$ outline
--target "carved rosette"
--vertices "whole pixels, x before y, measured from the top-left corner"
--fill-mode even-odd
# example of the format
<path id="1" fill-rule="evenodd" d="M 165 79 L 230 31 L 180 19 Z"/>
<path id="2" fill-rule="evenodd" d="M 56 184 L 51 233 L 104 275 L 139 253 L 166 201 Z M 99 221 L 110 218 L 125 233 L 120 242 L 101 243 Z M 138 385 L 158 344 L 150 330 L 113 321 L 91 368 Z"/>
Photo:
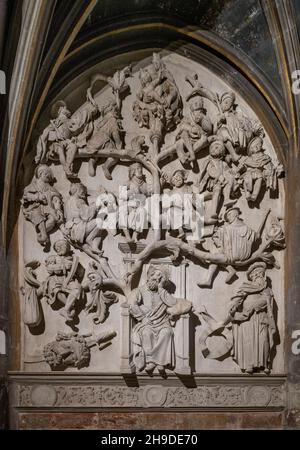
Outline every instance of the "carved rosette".
<path id="1" fill-rule="evenodd" d="M 249 384 L 242 383 L 234 385 L 203 385 L 193 388 L 164 386 L 155 384 L 141 387 L 85 385 L 46 385 L 39 385 L 35 386 L 23 385 L 18 385 L 17 403 L 13 406 L 26 407 L 53 407 L 57 408 L 72 407 L 79 407 L 116 408 L 120 407 L 137 408 L 219 408 L 227 407 L 232 409 L 245 407 L 262 408 L 282 408 L 285 401 L 285 394 L 284 385 L 257 384 L 253 383 Z"/>

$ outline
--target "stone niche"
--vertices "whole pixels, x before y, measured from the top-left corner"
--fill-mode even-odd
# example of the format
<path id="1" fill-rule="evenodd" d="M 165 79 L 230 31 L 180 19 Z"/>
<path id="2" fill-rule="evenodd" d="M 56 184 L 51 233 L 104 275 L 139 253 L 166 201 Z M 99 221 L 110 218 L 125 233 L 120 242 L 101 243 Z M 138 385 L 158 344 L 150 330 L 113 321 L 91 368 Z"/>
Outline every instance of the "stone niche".
<path id="1" fill-rule="evenodd" d="M 256 395 L 275 376 L 284 375 L 284 172 L 258 110 L 254 112 L 238 90 L 202 64 L 177 53 L 150 49 L 112 58 L 81 74 L 63 89 L 41 117 L 37 129 L 38 138 L 27 158 L 24 193 L 19 218 L 19 279 L 22 310 L 22 372 L 60 372 L 60 377 L 71 372 L 79 378 L 89 373 L 111 376 L 143 376 L 143 406 L 149 396 L 160 406 L 168 391 L 145 390 L 153 375 L 166 390 L 173 377 L 240 376 L 248 393 L 242 402 L 245 407 L 253 376 L 260 375 Z M 129 198 L 127 224 L 117 223 L 106 231 L 101 223 L 121 207 L 122 195 Z M 157 222 L 150 224 L 145 207 L 151 203 Z M 180 213 L 183 204 L 192 213 L 186 221 Z M 162 202 L 160 194 L 171 202 L 169 209 Z M 252 396 L 248 405 L 253 406 Z"/>

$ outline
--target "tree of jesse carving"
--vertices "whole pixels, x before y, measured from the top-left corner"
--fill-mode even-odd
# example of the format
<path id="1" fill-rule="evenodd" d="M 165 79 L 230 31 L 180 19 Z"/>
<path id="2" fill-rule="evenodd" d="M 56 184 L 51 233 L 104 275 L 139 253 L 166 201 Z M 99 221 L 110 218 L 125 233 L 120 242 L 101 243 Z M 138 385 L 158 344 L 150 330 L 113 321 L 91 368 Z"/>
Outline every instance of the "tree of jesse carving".
<path id="1" fill-rule="evenodd" d="M 262 261 L 272 268 L 278 265 L 272 251 L 284 247 L 284 235 L 279 218 L 267 211 L 260 211 L 260 199 L 267 190 L 276 194 L 282 167 L 264 151 L 264 131 L 262 125 L 246 116 L 238 107 L 235 94 L 231 91 L 218 93 L 206 88 L 196 74 L 185 78 L 191 90 L 186 99 L 182 97 L 174 77 L 158 54 L 154 54 L 152 62 L 147 69 L 141 69 L 138 76 L 139 86 L 133 92 L 131 108 L 124 110 L 123 101 L 130 90 L 131 67 L 116 72 L 112 77 L 94 76 L 87 91 L 87 102 L 72 115 L 63 101 L 52 108 L 52 119 L 38 140 L 35 160 L 38 165 L 34 181 L 24 190 L 23 209 L 25 218 L 35 226 L 38 243 L 44 245 L 50 241 L 49 234 L 57 228 L 72 247 L 85 253 L 94 264 L 93 274 L 87 277 L 85 288 L 89 295 L 86 312 L 96 311 L 96 322 L 101 323 L 105 320 L 108 305 L 117 299 L 109 296 L 114 292 L 124 294 L 127 303 L 132 294 L 133 279 L 152 256 L 170 256 L 174 263 L 183 258 L 189 258 L 208 268 L 207 279 L 197 282 L 200 287 L 211 286 L 214 276 L 220 268 L 228 272 L 226 282 L 232 282 L 241 269 L 247 269 L 253 262 Z M 128 181 L 124 192 L 130 201 L 127 224 L 117 223 L 112 235 L 123 235 L 129 252 L 135 251 L 135 258 L 124 277 L 114 273 L 109 265 L 110 256 L 103 253 L 102 244 L 107 235 L 99 225 L 99 217 L 105 216 L 109 203 L 92 205 L 86 188 L 80 179 L 75 181 L 74 160 L 88 162 L 89 175 L 95 177 L 97 166 L 101 166 L 106 178 L 114 181 L 114 167 L 120 164 L 128 166 Z M 190 194 L 192 208 L 196 208 L 195 198 L 201 193 L 205 201 L 204 220 L 205 237 L 192 243 L 187 237 L 192 228 L 189 223 L 183 223 L 174 230 L 174 224 L 165 225 L 167 221 L 161 200 L 162 194 L 179 199 Z M 70 183 L 69 198 L 62 197 L 46 178 L 42 176 L 43 168 L 52 162 L 61 164 Z M 158 222 L 142 245 L 137 245 L 150 218 L 145 214 L 143 201 L 149 201 L 154 195 L 160 216 Z M 244 221 L 237 203 L 243 197 L 259 211 L 260 222 L 255 231 Z M 107 82 L 112 94 L 105 104 L 99 105 L 92 94 L 98 81 Z M 124 115 L 130 114 L 141 130 L 141 134 L 131 138 L 130 144 L 125 145 L 126 133 Z M 178 159 L 183 168 L 168 175 L 168 164 L 171 159 Z M 189 173 L 199 173 L 197 183 L 189 184 Z M 216 112 L 209 115 L 204 106 L 209 103 Z M 170 132 L 174 133 L 173 143 L 165 143 Z M 180 207 L 174 201 L 170 207 L 175 213 Z M 110 195 L 118 208 L 117 200 L 113 193 L 105 193 Z"/>

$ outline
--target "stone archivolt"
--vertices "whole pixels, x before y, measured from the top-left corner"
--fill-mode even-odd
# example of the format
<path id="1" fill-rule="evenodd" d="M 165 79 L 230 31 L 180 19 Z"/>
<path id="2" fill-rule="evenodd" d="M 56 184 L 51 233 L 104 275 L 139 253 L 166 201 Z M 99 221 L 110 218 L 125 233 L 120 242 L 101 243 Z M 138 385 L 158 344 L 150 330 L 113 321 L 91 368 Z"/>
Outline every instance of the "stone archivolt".
<path id="1" fill-rule="evenodd" d="M 33 335 L 39 334 L 47 303 L 57 315 L 63 315 L 68 332 L 60 332 L 54 341 L 45 345 L 44 356 L 50 367 L 80 367 L 89 365 L 90 347 L 100 343 L 101 337 L 88 338 L 80 331 L 82 310 L 91 318 L 92 324 L 102 331 L 113 304 L 122 302 L 121 328 L 111 331 L 110 338 L 119 335 L 123 371 L 145 371 L 151 375 L 156 369 L 165 378 L 169 370 L 192 372 L 189 363 L 191 356 L 188 346 L 180 353 L 175 329 L 183 333 L 182 339 L 188 340 L 191 326 L 190 316 L 199 317 L 201 336 L 194 350 L 211 359 L 232 358 L 244 373 L 270 372 L 278 333 L 271 279 L 265 272 L 278 270 L 277 254 L 285 245 L 281 218 L 269 208 L 261 208 L 262 201 L 269 194 L 271 200 L 280 194 L 278 179 L 283 176 L 283 167 L 266 151 L 264 126 L 241 110 L 234 91 L 216 92 L 206 86 L 197 73 L 186 77 L 184 95 L 168 66 L 156 52 L 150 65 L 138 73 L 138 86 L 130 81 L 134 75 L 130 66 L 118 71 L 110 78 L 94 75 L 86 92 L 86 103 L 72 114 L 64 101 L 58 101 L 52 106 L 50 122 L 38 139 L 35 160 L 37 166 L 31 183 L 25 188 L 22 201 L 24 218 L 35 231 L 36 239 L 31 246 L 40 246 L 47 255 L 44 261 L 31 260 L 24 265 L 23 320 Z M 169 271 L 190 261 L 201 267 L 207 267 L 206 276 L 192 281 L 201 298 L 207 289 L 214 289 L 213 284 L 220 270 L 227 272 L 224 284 L 233 284 L 234 294 L 225 299 L 223 320 L 218 320 L 203 307 L 196 305 L 187 297 L 186 280 L 171 279 Z M 182 390 L 174 393 L 170 387 L 163 399 L 156 398 L 168 407 L 197 402 L 216 404 L 218 395 L 213 388 L 197 388 L 197 400 Z M 117 239 L 125 266 L 116 273 L 111 263 L 112 254 L 103 249 L 107 239 Z M 122 207 L 122 194 L 128 201 L 128 219 L 124 224 L 120 218 L 108 230 L 102 225 L 110 212 Z M 86 187 L 88 179 L 97 176 L 98 165 L 103 172 L 99 175 L 115 189 L 98 188 L 96 202 Z M 158 219 L 155 225 L 144 206 L 163 194 L 170 199 L 167 215 L 158 199 Z M 101 105 L 95 98 L 94 92 L 97 80 L 105 81 L 112 95 Z M 64 182 L 68 187 L 68 195 L 61 194 L 54 179 L 59 166 L 63 168 Z M 228 402 L 242 404 L 243 388 L 224 392 L 228 398 Z M 193 220 L 182 220 L 180 214 L 185 197 L 189 199 Z M 119 196 L 118 167 L 127 173 L 127 180 Z M 257 211 L 258 224 L 255 228 L 247 223 L 248 211 Z M 134 138 L 126 128 L 129 118 L 141 130 Z M 80 164 L 88 165 L 88 175 L 80 178 Z M 104 391 L 100 393 L 106 406 L 113 402 L 113 396 L 109 402 Z M 174 295 L 174 284 L 181 284 L 179 297 Z M 199 216 L 199 199 L 204 199 L 202 217 Z M 135 284 L 141 273 L 146 274 L 144 283 Z M 154 404 L 157 394 L 148 392 L 143 399 L 154 398 Z M 246 270 L 247 282 L 236 281 Z M 193 238 L 197 229 L 203 231 L 198 240 Z M 41 266 L 47 275 L 42 279 L 38 273 Z M 131 99 L 130 109 L 125 101 L 129 95 Z M 130 399 L 138 395 L 130 390 Z"/>

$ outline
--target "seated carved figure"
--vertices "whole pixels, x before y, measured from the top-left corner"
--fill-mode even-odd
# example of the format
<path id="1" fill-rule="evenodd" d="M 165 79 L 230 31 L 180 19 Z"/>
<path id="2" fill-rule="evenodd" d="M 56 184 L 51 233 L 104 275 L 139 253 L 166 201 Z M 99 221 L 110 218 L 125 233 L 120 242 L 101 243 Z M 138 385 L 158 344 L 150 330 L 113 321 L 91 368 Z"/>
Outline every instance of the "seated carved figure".
<path id="1" fill-rule="evenodd" d="M 72 183 L 70 187 L 70 196 L 65 202 L 64 206 L 66 222 L 62 228 L 61 228 L 64 235 L 74 247 L 78 248 L 84 252 L 95 260 L 100 263 L 104 276 L 110 278 L 115 277 L 107 261 L 106 257 L 103 256 L 103 250 L 100 250 L 100 246 L 102 242 L 102 238 L 103 230 L 101 226 L 102 221 L 101 214 L 101 208 L 102 206 L 101 201 L 97 207 L 95 204 L 89 204 L 87 198 L 87 188 L 81 183 Z M 99 213 L 99 221 L 97 217 Z"/>
<path id="2" fill-rule="evenodd" d="M 63 101 L 60 101 L 53 105 L 52 110 L 52 114 L 53 118 L 43 132 L 39 138 L 37 145 L 36 163 L 46 162 L 49 160 L 58 158 L 67 176 L 71 178 L 76 176 L 72 165 L 79 149 L 85 148 L 87 140 L 91 135 L 93 131 L 93 119 L 99 113 L 97 105 L 91 96 L 88 89 L 87 96 L 88 102 L 84 108 L 72 115 Z"/>
<path id="3" fill-rule="evenodd" d="M 178 158 L 183 165 L 194 162 L 196 158 L 194 147 L 197 142 L 200 142 L 201 138 L 208 136 L 212 133 L 212 124 L 210 120 L 206 115 L 203 106 L 203 101 L 201 97 L 197 96 L 198 97 L 192 97 L 189 101 L 189 112 L 188 116 L 184 118 L 180 124 L 178 125 L 176 139 L 176 150 Z M 202 143 L 206 143 L 205 139 Z"/>
<path id="4" fill-rule="evenodd" d="M 96 219 L 97 213 L 97 209 L 95 205 L 89 205 L 87 199 L 87 188 L 81 183 L 72 183 L 69 190 L 70 195 L 65 204 L 65 211 L 66 223 L 64 229 L 64 233 L 70 240 L 73 245 L 81 247 L 87 254 L 93 257 L 96 255 L 102 255 L 102 252 L 99 248 L 102 240 L 101 236 L 102 230 L 98 227 Z"/>
<path id="5" fill-rule="evenodd" d="M 140 70 L 139 77 L 141 82 L 142 88 L 137 95 L 140 100 L 145 103 L 152 103 L 154 100 L 160 104 L 164 104 L 164 99 L 154 90 L 162 81 L 162 73 L 161 71 L 157 73 L 155 78 L 153 80 L 150 74 L 147 70 Z"/>
<path id="6" fill-rule="evenodd" d="M 264 137 L 264 131 L 260 123 L 252 120 L 236 109 L 237 106 L 235 102 L 236 98 L 234 92 L 230 91 L 231 92 L 226 92 L 221 96 L 219 104 L 220 106 L 220 113 L 217 119 L 217 131 L 216 133 L 225 143 L 226 148 L 230 151 L 230 149 L 235 148 L 240 152 L 247 148 L 247 146 L 251 139 L 256 136 Z"/>
<path id="7" fill-rule="evenodd" d="M 282 166 L 279 165 L 275 166 L 272 161 L 269 155 L 266 154 L 263 145 L 263 140 L 259 137 L 255 137 L 250 142 L 248 146 L 248 156 L 243 156 L 235 154 L 232 155 L 234 159 L 238 164 L 237 174 L 241 173 L 247 200 L 253 202 L 257 200 L 264 182 L 266 187 L 266 188 L 273 192 L 277 187 L 277 178 L 283 171 Z"/>
<path id="8" fill-rule="evenodd" d="M 218 259 L 219 264 L 224 265 L 229 273 L 225 282 L 229 282 L 235 274 L 235 270 L 232 266 L 238 261 L 246 261 L 252 254 L 254 244 L 257 242 L 260 237 L 260 233 L 255 231 L 250 227 L 240 218 L 241 212 L 238 207 L 231 207 L 226 211 L 224 216 L 225 222 L 223 226 L 217 228 L 212 237 L 214 247 L 212 251 Z M 218 264 L 210 264 L 206 279 L 196 283 L 201 287 L 210 287 L 212 283 L 214 275 L 218 268 Z"/>
<path id="9" fill-rule="evenodd" d="M 135 367 L 141 371 L 145 369 L 150 375 L 156 367 L 163 376 L 166 368 L 174 369 L 175 365 L 175 354 L 174 335 L 171 320 L 190 311 L 192 306 L 190 301 L 183 299 L 177 299 L 167 292 L 164 286 L 167 279 L 166 275 L 162 269 L 158 267 L 150 266 L 147 275 L 147 283 L 133 291 L 131 300 L 130 312 L 137 322 L 132 331 L 132 339 Z"/>
<path id="10" fill-rule="evenodd" d="M 64 222 L 64 218 L 61 194 L 52 186 L 54 179 L 51 169 L 45 165 L 41 165 L 36 168 L 33 181 L 25 188 L 22 200 L 24 217 L 35 226 L 38 242 L 43 246 L 49 245 L 49 233 Z"/>
<path id="11" fill-rule="evenodd" d="M 49 275 L 42 287 L 43 289 L 43 295 L 51 306 L 57 299 L 65 306 L 60 310 L 60 314 L 64 316 L 67 322 L 73 320 L 75 316 L 75 302 L 80 299 L 82 291 L 78 276 L 78 260 L 70 254 L 70 246 L 66 240 L 62 239 L 55 242 L 53 246 L 56 254 L 48 257 L 45 262 L 46 269 Z"/>
<path id="12" fill-rule="evenodd" d="M 99 109 L 100 115 L 98 119 L 94 123 L 94 129 L 93 133 L 87 142 L 86 151 L 91 156 L 94 154 L 101 155 L 101 150 L 110 149 L 110 150 L 115 149 L 121 150 L 122 146 L 121 132 L 120 115 L 119 109 L 116 100 L 113 98 L 109 98 L 107 102 L 103 107 Z M 111 171 L 115 165 L 117 161 L 114 157 L 107 157 L 102 167 L 105 177 L 110 180 L 112 179 Z M 89 161 L 89 173 L 91 176 L 95 176 L 95 159 L 91 157 Z"/>

